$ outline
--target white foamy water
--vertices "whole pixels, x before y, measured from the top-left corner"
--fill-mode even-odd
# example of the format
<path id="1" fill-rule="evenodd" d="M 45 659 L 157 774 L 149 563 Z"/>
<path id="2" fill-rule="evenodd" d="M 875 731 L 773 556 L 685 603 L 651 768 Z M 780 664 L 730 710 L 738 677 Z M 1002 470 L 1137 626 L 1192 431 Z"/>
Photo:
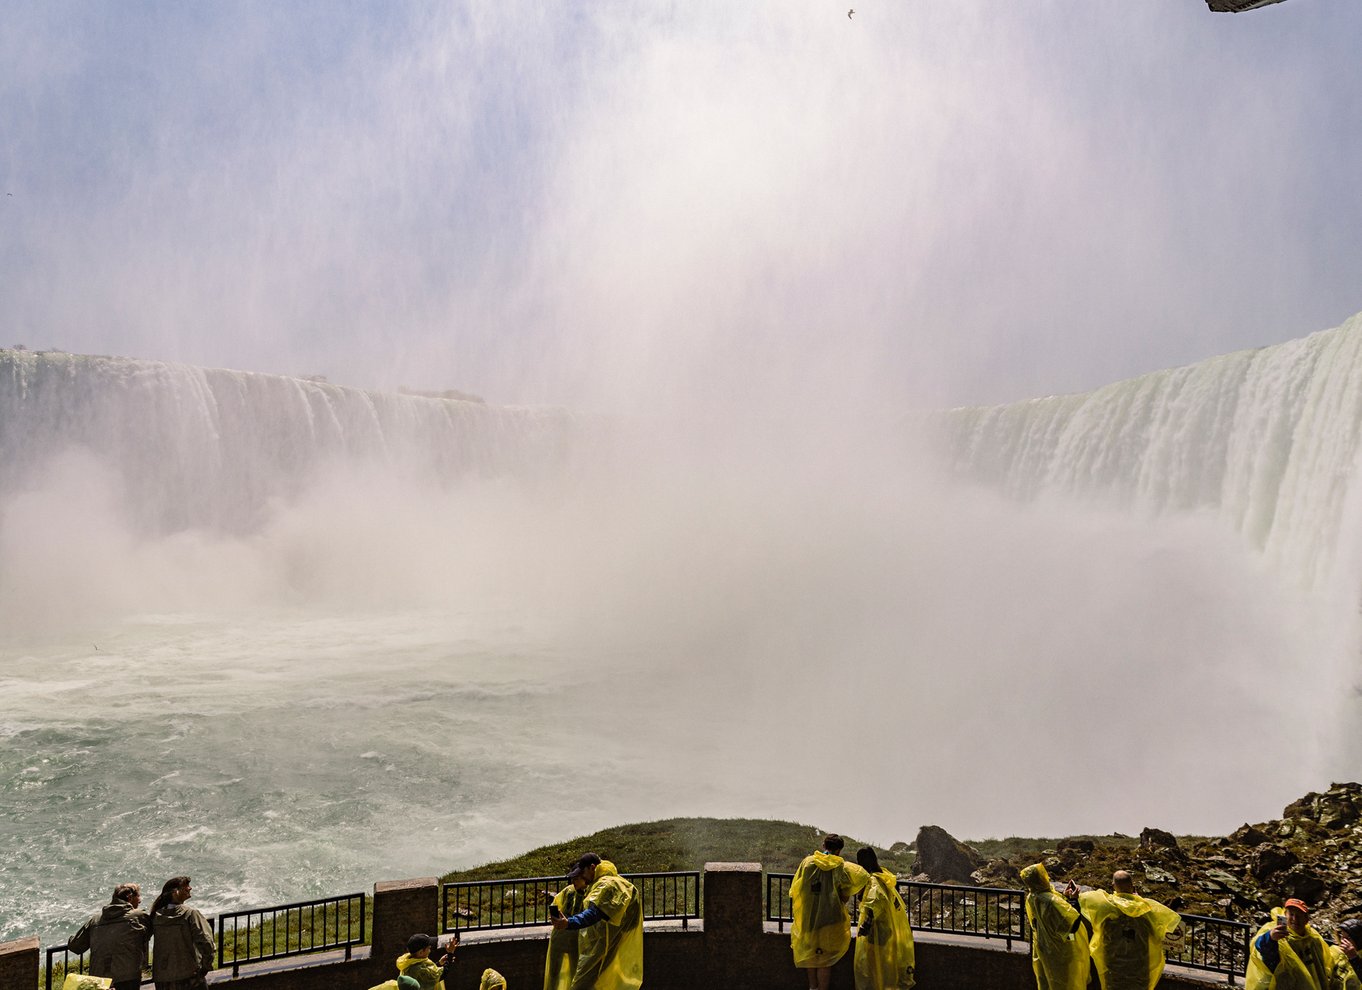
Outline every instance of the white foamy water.
<path id="1" fill-rule="evenodd" d="M 377 879 L 423 875 L 486 860 L 604 823 L 606 808 L 575 797 L 585 778 L 632 765 L 643 712 L 625 710 L 618 739 L 600 738 L 587 754 L 572 729 L 591 689 L 573 669 L 584 660 L 574 647 L 489 606 L 475 613 L 296 611 L 136 616 L 89 632 L 99 641 L 10 647 L 0 657 L 0 693 L 7 699 L 0 731 L 0 791 L 6 811 L 0 830 L 0 935 L 67 933 L 121 879 L 152 886 L 179 872 L 191 872 L 206 911 L 366 889 Z M 655 782 L 633 780 L 627 790 L 640 810 L 659 811 Z M 598 653 L 591 660 L 596 677 L 612 664 Z"/>

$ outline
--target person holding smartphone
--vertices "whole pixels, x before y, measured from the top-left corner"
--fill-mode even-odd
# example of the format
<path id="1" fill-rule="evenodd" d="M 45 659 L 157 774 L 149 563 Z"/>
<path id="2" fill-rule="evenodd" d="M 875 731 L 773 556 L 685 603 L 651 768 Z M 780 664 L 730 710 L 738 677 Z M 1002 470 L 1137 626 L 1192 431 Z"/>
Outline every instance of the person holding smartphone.
<path id="1" fill-rule="evenodd" d="M 569 875 L 570 880 L 582 879 L 586 884 L 585 908 L 571 917 L 558 917 L 551 919 L 555 931 L 579 931 L 579 953 L 571 990 L 637 990 L 643 984 L 643 914 L 638 892 L 633 884 L 620 875 L 614 864 L 592 852 L 582 856 Z"/>
<path id="2" fill-rule="evenodd" d="M 1344 949 L 1329 942 L 1309 922 L 1309 906 L 1297 897 L 1285 900 L 1282 908 L 1273 910 L 1270 921 L 1261 928 L 1254 939 L 1245 978 L 1245 990 L 1274 990 L 1279 987 L 1289 987 L 1293 990 L 1334 990 L 1339 987 L 1356 986 L 1357 978 Z"/>
<path id="3" fill-rule="evenodd" d="M 1349 919 L 1339 924 L 1338 944 L 1359 982 L 1362 986 L 1362 919 Z"/>
<path id="4" fill-rule="evenodd" d="M 413 935 L 407 941 L 407 952 L 395 960 L 400 979 L 404 976 L 415 980 L 421 990 L 443 990 L 452 972 L 459 938 L 456 932 L 445 946 L 438 960 L 432 958 L 432 953 L 439 948 L 438 938 L 420 933 Z"/>
<path id="5" fill-rule="evenodd" d="M 1032 968 L 1036 978 L 1038 990 L 1086 990 L 1089 982 L 1091 924 L 1078 910 L 1078 888 L 1071 880 L 1062 895 L 1056 891 L 1044 865 L 1037 863 L 1020 870 L 1020 878 L 1026 892 L 1025 911 L 1031 933 Z"/>
<path id="6" fill-rule="evenodd" d="M 579 930 L 564 928 L 551 931 L 546 957 L 544 990 L 570 990 L 576 971 L 579 954 Z M 579 872 L 555 896 L 549 891 L 544 892 L 545 896 L 551 898 L 548 910 L 551 921 L 574 916 L 584 910 L 586 883 L 584 876 Z"/>

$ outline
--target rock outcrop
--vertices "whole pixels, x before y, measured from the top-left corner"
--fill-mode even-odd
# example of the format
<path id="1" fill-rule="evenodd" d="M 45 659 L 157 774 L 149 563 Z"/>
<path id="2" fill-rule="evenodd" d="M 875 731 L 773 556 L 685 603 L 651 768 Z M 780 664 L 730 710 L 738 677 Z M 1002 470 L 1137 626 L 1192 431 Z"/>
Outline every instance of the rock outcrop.
<path id="1" fill-rule="evenodd" d="M 972 848 L 954 838 L 940 826 L 921 826 L 915 842 L 916 856 L 913 866 L 915 876 L 924 876 L 934 882 L 950 882 L 968 884 L 973 882 L 972 875 L 984 862 L 982 857 Z"/>
<path id="2" fill-rule="evenodd" d="M 1335 783 L 1324 793 L 1310 793 L 1286 806 L 1280 819 L 1244 825 L 1226 837 L 1189 842 L 1158 828 L 1144 828 L 1137 845 L 1081 839 L 1063 841 L 1041 858 L 1053 880 L 1109 889 L 1113 870 L 1127 869 L 1136 880 L 1137 889 L 1181 911 L 1255 922 L 1266 919 L 1267 910 L 1294 896 L 1312 905 L 1314 916 L 1327 922 L 1362 915 L 1362 783 Z M 993 886 L 1017 886 L 1009 879 L 1025 862 L 998 860 L 974 871 L 974 882 Z"/>

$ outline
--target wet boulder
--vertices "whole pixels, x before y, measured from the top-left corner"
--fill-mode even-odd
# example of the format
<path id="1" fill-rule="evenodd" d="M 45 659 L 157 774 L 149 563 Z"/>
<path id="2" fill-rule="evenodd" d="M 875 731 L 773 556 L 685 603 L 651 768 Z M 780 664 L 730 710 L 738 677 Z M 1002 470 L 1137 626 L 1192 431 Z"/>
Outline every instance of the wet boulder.
<path id="1" fill-rule="evenodd" d="M 1139 839 L 1140 847 L 1146 850 L 1163 850 L 1168 849 L 1179 850 L 1179 845 L 1175 836 L 1165 830 L 1149 827 L 1145 827 L 1141 832 Z"/>
<path id="2" fill-rule="evenodd" d="M 913 866 L 914 874 L 927 874 L 935 882 L 971 883 L 972 874 L 984 865 L 984 860 L 974 849 L 956 839 L 940 826 L 924 826 L 919 830 L 915 844 L 917 854 Z"/>
<path id="3" fill-rule="evenodd" d="M 1252 825 L 1246 823 L 1229 836 L 1230 841 L 1240 846 L 1250 848 L 1269 843 L 1272 839 L 1267 833 Z"/>
<path id="4" fill-rule="evenodd" d="M 1294 852 L 1281 846 L 1272 844 L 1263 844 L 1255 847 L 1248 855 L 1248 869 L 1252 876 L 1260 881 L 1295 866 L 1299 862 L 1299 858 Z"/>

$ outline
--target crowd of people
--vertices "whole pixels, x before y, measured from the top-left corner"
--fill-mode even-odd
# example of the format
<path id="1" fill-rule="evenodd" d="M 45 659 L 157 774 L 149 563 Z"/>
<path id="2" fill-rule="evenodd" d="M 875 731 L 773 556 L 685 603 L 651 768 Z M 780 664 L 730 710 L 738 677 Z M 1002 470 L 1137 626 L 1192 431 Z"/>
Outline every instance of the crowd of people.
<path id="1" fill-rule="evenodd" d="M 1166 965 L 1165 946 L 1183 938 L 1179 914 L 1156 900 L 1139 896 L 1129 873 L 1120 869 L 1113 874 L 1112 891 L 1094 890 L 1080 891 L 1072 881 L 1059 893 L 1041 863 L 1022 869 L 1020 878 L 1027 893 L 1025 910 L 1031 930 L 1032 964 L 1039 990 L 1084 990 L 1095 985 L 1102 990 L 1154 990 Z M 1338 926 L 1337 943 L 1326 938 L 1309 921 L 1310 907 L 1303 901 L 1292 897 L 1271 911 L 1271 919 L 1252 938 L 1244 990 L 1362 990 L 1362 920 L 1348 920 Z"/>
<path id="2" fill-rule="evenodd" d="M 1136 892 L 1131 874 L 1119 869 L 1112 876 L 1112 890 L 1080 890 L 1072 881 L 1058 891 L 1041 863 L 1021 870 L 1037 990 L 1154 990 L 1166 965 L 1165 946 L 1183 937 L 1179 913 Z M 791 882 L 791 946 L 795 967 L 806 972 L 809 990 L 829 990 L 833 968 L 851 947 L 850 901 L 860 895 L 853 968 L 856 990 L 906 990 L 915 984 L 914 933 L 894 874 L 882 868 L 872 847 L 858 849 L 854 862 L 843 859 L 844 839 L 829 833 L 819 849 L 801 861 Z M 70 952 L 89 955 L 89 974 L 111 981 L 112 990 L 137 990 L 149 961 L 156 990 L 204 990 L 216 953 L 212 928 L 202 914 L 185 903 L 193 896 L 190 876 L 169 878 L 149 910 L 142 909 L 139 885 L 125 882 L 114 889 L 110 903 L 89 918 L 68 942 Z M 643 981 L 643 912 L 638 890 L 607 860 L 587 852 L 573 864 L 560 891 L 546 891 L 552 926 L 544 969 L 544 990 L 639 990 Z M 1362 918 L 1342 922 L 1331 941 L 1311 923 L 1309 905 L 1292 897 L 1254 934 L 1245 979 L 1245 990 L 1362 990 Z M 456 933 L 443 947 L 433 936 L 414 934 L 396 963 L 396 977 L 372 990 L 446 990 L 460 940 Z M 490 967 L 483 972 L 479 990 L 506 990 L 506 979 Z"/>

